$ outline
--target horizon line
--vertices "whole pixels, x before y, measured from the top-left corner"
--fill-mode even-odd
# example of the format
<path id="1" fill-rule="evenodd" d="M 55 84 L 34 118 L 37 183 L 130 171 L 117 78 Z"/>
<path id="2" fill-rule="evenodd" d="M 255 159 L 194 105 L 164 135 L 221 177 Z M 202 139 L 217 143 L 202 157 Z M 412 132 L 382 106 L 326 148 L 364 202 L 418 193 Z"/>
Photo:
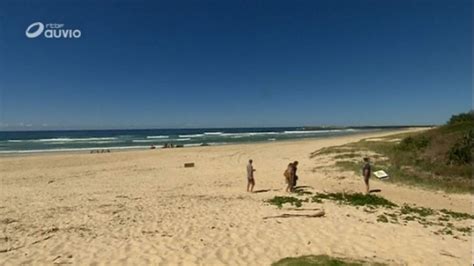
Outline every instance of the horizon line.
<path id="1" fill-rule="evenodd" d="M 126 128 L 85 128 L 81 129 L 73 128 L 31 129 L 0 129 L 0 132 L 22 132 L 45 131 L 96 131 L 129 130 L 185 130 L 208 129 L 246 129 L 285 128 L 301 128 L 304 130 L 331 129 L 352 129 L 379 128 L 395 128 L 424 127 L 434 127 L 442 125 L 440 124 L 404 124 L 402 125 L 369 125 L 347 126 L 339 126 L 335 125 L 325 126 L 269 126 L 255 127 L 251 126 L 235 127 L 168 127 L 170 128 L 162 127 L 148 127 Z"/>

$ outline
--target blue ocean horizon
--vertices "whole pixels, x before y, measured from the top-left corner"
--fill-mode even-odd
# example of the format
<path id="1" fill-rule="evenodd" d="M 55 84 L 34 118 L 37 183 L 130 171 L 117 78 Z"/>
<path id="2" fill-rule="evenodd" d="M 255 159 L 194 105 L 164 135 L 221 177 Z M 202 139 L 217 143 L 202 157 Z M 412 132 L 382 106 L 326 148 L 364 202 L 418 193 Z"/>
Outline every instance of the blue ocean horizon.
<path id="1" fill-rule="evenodd" d="M 180 147 L 205 146 L 245 143 L 278 141 L 311 138 L 320 138 L 353 134 L 374 131 L 388 130 L 383 127 L 351 128 L 315 128 L 293 127 L 267 127 L 263 128 L 204 128 L 182 129 L 123 129 L 101 130 L 62 130 L 28 131 L 0 131 L 0 154 L 27 153 L 71 151 L 83 151 L 103 149 L 113 150 L 134 149 L 147 149 L 151 147 L 160 148 L 169 145 Z"/>

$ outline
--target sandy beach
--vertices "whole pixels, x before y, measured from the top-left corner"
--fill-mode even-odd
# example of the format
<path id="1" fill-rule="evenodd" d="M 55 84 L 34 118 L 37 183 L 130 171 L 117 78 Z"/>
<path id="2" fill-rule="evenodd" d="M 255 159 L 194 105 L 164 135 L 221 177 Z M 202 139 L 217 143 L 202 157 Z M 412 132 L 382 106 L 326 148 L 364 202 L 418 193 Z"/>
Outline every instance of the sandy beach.
<path id="1" fill-rule="evenodd" d="M 48 154 L 0 158 L 0 265 L 30 264 L 35 265 L 68 264 L 81 265 L 268 265 L 285 257 L 319 254 L 385 263 L 392 265 L 471 265 L 473 244 L 471 236 L 438 235 L 433 233 L 435 229 L 413 222 L 406 224 L 378 223 L 376 215 L 351 206 L 329 202 L 305 204 L 299 211 L 288 205 L 281 209 L 264 202 L 273 196 L 285 196 L 283 172 L 290 161 L 299 160 L 299 185 L 307 186 L 310 192 L 364 192 L 362 178 L 351 172 L 340 172 L 335 169 L 317 167 L 332 164 L 326 157 L 309 158 L 311 153 L 321 148 L 353 142 L 365 138 L 380 138 L 394 132 L 379 132 L 347 136 L 305 140 L 203 147 L 116 152 L 100 154 L 79 153 L 71 154 Z M 380 181 L 373 178 L 373 188 L 380 189 L 379 195 L 398 204 L 408 203 L 426 207 L 472 213 L 472 196 L 467 194 L 449 194 Z M 246 193 L 246 164 L 249 158 L 254 160 L 257 193 Z M 324 209 L 325 216 L 314 218 L 305 216 Z M 183 168 L 188 161 L 196 164 L 194 168 Z M 466 226 L 472 226 L 469 220 L 464 222 Z"/>

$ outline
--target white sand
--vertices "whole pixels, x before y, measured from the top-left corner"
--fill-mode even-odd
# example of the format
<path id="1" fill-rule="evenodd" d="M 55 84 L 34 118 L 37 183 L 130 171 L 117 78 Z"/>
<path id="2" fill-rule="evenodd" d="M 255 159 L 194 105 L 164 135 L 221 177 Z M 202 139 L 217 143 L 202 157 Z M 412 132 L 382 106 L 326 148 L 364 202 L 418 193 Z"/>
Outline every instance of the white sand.
<path id="1" fill-rule="evenodd" d="M 313 172 L 315 166 L 329 164 L 320 158 L 311 159 L 308 154 L 323 147 L 342 144 L 368 137 L 381 137 L 389 133 L 375 133 L 362 135 L 287 142 L 160 150 L 133 151 L 104 154 L 54 154 L 35 156 L 0 158 L 0 265 L 71 263 L 76 264 L 183 265 L 268 265 L 284 257 L 311 254 L 323 254 L 396 264 L 423 265 L 471 265 L 472 239 L 467 236 L 456 239 L 448 235 L 435 235 L 432 228 L 425 228 L 414 221 L 407 225 L 376 222 L 376 216 L 350 206 L 340 205 L 330 202 L 305 204 L 302 211 L 291 210 L 287 207 L 281 210 L 263 201 L 277 195 L 286 195 L 282 173 L 291 160 L 300 160 L 299 174 L 300 184 L 314 187 L 309 191 L 364 191 L 364 186 L 360 178 L 352 173 L 339 173 L 327 168 Z M 472 195 L 448 194 L 374 181 L 374 188 L 381 189 L 380 195 L 399 204 L 406 202 L 439 209 L 443 208 L 471 213 Z M 253 159 L 256 170 L 256 190 L 268 190 L 263 193 L 245 193 L 246 179 L 245 166 L 249 158 Z M 286 214 L 313 214 L 323 208 L 326 216 L 318 218 L 299 217 L 281 218 L 264 218 Z M 196 168 L 183 168 L 184 162 L 195 162 Z"/>

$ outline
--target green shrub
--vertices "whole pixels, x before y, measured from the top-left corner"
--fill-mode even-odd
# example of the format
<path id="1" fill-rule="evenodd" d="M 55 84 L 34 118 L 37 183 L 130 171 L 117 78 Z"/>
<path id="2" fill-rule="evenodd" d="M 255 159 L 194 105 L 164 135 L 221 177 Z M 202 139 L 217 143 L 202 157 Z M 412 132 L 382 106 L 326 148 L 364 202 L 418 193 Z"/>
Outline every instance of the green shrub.
<path id="1" fill-rule="evenodd" d="M 474 113 L 471 109 L 471 111 L 467 113 L 463 113 L 456 115 L 452 115 L 449 121 L 448 122 L 449 125 L 453 125 L 459 123 L 469 122 L 473 122 L 474 120 Z"/>
<path id="2" fill-rule="evenodd" d="M 427 136 L 421 135 L 417 136 L 410 136 L 405 138 L 399 143 L 398 148 L 399 149 L 405 151 L 414 151 L 421 150 L 425 148 L 430 144 L 430 140 Z"/>
<path id="3" fill-rule="evenodd" d="M 470 164 L 472 161 L 472 155 L 474 148 L 474 131 L 470 130 L 467 134 L 464 135 L 462 139 L 458 142 L 457 142 L 449 149 L 448 154 L 448 159 L 451 164 L 461 165 L 466 164 Z"/>

